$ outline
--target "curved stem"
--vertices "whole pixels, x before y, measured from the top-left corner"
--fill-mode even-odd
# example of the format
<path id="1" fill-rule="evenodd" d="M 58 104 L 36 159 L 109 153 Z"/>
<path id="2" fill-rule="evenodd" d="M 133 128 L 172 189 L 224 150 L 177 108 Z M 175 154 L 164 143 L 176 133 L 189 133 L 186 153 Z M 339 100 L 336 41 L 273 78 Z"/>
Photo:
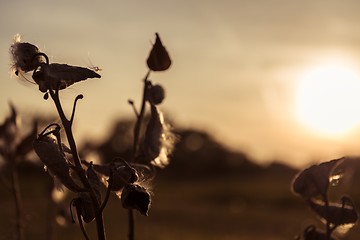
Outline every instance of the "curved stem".
<path id="1" fill-rule="evenodd" d="M 78 100 L 83 99 L 83 95 L 81 94 L 79 95 L 75 98 L 73 107 L 72 114 L 70 120 L 70 125 L 72 126 L 74 118 L 76 106 Z"/>
<path id="2" fill-rule="evenodd" d="M 78 154 L 77 148 L 74 137 L 72 131 L 72 121 L 67 119 L 61 105 L 59 97 L 59 91 L 58 87 L 55 91 L 50 89 L 49 91 L 50 95 L 54 102 L 63 125 L 71 151 L 74 163 L 75 163 L 75 171 L 79 177 L 84 187 L 89 190 L 89 193 L 92 200 L 93 205 L 96 210 L 100 209 L 99 203 L 93 188 L 90 184 L 86 176 L 85 171 L 82 166 L 80 158 Z M 100 212 L 96 217 L 96 222 L 98 237 L 99 240 L 106 240 L 102 212 Z"/>

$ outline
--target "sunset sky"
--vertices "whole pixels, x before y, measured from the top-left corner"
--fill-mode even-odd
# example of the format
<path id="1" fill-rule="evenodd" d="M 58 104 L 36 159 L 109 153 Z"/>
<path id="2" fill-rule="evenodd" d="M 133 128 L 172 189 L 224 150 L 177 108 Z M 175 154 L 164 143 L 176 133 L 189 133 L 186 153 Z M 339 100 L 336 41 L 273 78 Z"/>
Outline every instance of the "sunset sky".
<path id="1" fill-rule="evenodd" d="M 141 97 L 142 79 L 147 71 L 145 61 L 155 37 L 155 31 L 159 33 L 173 60 L 173 65 L 169 71 L 151 74 L 150 79 L 166 87 L 167 97 L 161 109 L 180 126 L 207 130 L 219 141 L 234 149 L 244 151 L 261 163 L 279 160 L 295 166 L 301 166 L 312 161 L 322 161 L 346 155 L 360 154 L 360 98 L 356 97 L 360 79 L 360 2 L 356 0 L 318 0 L 291 1 L 285 0 L 229 1 L 174 1 L 170 0 L 138 1 L 42 1 L 38 0 L 28 1 L 13 0 L 0 2 L 0 82 L 0 121 L 9 113 L 8 102 L 12 101 L 24 115 L 54 112 L 55 108 L 51 101 L 44 101 L 36 86 L 19 81 L 15 76 L 11 76 L 11 64 L 9 50 L 14 34 L 21 33 L 23 41 L 35 44 L 50 57 L 50 61 L 88 67 L 93 65 L 102 68 L 102 78 L 79 83 L 62 92 L 65 108 L 70 111 L 73 100 L 77 94 L 84 94 L 84 99 L 79 102 L 75 121 L 76 136 L 79 140 L 88 137 L 99 141 L 111 130 L 113 119 L 132 116 L 132 110 L 126 101 L 131 97 L 138 105 Z M 312 120 L 320 111 L 304 112 L 306 120 L 299 116 L 299 109 L 305 106 L 306 110 L 316 105 L 316 95 L 330 103 L 333 111 L 338 102 L 332 99 L 349 99 L 325 120 Z M 327 83 L 310 85 L 310 89 L 318 88 L 320 92 L 299 92 L 301 83 L 335 77 L 344 82 L 359 82 L 346 85 L 330 85 L 337 90 L 325 95 Z M 331 128 L 344 124 L 344 129 L 336 133 L 308 125 L 307 121 L 316 121 L 320 127 L 329 123 Z M 333 69 L 342 69 L 337 76 L 329 67 Z M 322 104 L 318 109 L 326 109 Z M 340 117 L 355 121 L 346 121 Z"/>

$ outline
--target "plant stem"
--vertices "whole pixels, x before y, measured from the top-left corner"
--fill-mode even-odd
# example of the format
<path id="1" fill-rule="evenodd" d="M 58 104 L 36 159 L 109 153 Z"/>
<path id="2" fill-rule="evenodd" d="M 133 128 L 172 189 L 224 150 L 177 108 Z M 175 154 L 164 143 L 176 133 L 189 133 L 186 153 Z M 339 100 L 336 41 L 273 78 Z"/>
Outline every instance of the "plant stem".
<path id="1" fill-rule="evenodd" d="M 12 183 L 11 185 L 14 198 L 15 202 L 16 217 L 16 221 L 15 226 L 16 230 L 15 232 L 16 234 L 15 239 L 18 240 L 22 240 L 24 239 L 23 228 L 22 208 L 21 195 L 18 173 L 17 169 L 16 164 L 15 162 L 12 163 L 11 178 Z"/>
<path id="2" fill-rule="evenodd" d="M 76 145 L 72 131 L 72 123 L 74 117 L 72 113 L 71 121 L 67 119 L 62 108 L 59 97 L 59 89 L 55 90 L 49 90 L 51 96 L 56 106 L 57 110 L 62 122 L 72 154 L 73 160 L 75 164 L 75 170 L 85 188 L 89 190 L 90 197 L 91 197 L 94 208 L 98 213 L 96 216 L 96 224 L 97 228 L 98 240 L 106 240 L 105 233 L 102 211 L 99 211 L 100 205 L 95 194 L 94 190 L 90 184 L 87 178 L 84 170 L 81 164 L 80 157 L 79 157 Z M 76 109 L 73 109 L 73 113 L 74 111 Z M 75 103 L 76 105 L 76 100 Z"/>
<path id="3" fill-rule="evenodd" d="M 130 240 L 134 240 L 135 238 L 135 224 L 134 213 L 132 209 L 129 209 L 128 212 L 129 227 L 128 238 Z"/>

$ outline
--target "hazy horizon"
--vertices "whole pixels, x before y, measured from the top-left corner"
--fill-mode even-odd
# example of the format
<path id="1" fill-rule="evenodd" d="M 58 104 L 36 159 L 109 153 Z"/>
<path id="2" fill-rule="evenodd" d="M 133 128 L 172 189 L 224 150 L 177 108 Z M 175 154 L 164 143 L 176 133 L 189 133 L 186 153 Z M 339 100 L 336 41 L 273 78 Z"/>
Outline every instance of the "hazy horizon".
<path id="1" fill-rule="evenodd" d="M 14 34 L 21 33 L 23 41 L 34 43 L 50 56 L 50 61 L 88 67 L 92 65 L 101 67 L 102 79 L 93 79 L 76 84 L 62 93 L 65 108 L 70 111 L 73 98 L 80 93 L 85 96 L 78 106 L 75 124 L 76 137 L 82 139 L 86 137 L 102 139 L 111 127 L 112 121 L 120 117 L 133 117 L 133 112 L 127 101 L 130 97 L 139 106 L 142 80 L 147 70 L 145 62 L 155 36 L 155 31 L 159 33 L 173 60 L 173 65 L 168 72 L 151 74 L 150 79 L 163 85 L 168 93 L 163 109 L 179 126 L 199 128 L 209 132 L 228 147 L 246 152 L 260 163 L 278 160 L 297 166 L 314 161 L 323 161 L 343 156 L 360 154 L 360 126 L 359 121 L 347 132 L 335 135 L 328 135 L 312 130 L 296 117 L 296 103 L 297 86 L 303 75 L 315 66 L 333 62 L 344 64 L 358 74 L 360 83 L 360 30 L 358 32 L 360 1 L 311 1 L 291 2 L 283 0 L 257 1 L 154 1 L 74 1 L 13 1 L 1 2 L 0 18 L 2 33 L 0 37 L 1 48 L 0 61 L 2 86 L 0 90 L 0 122 L 9 113 L 8 102 L 13 102 L 21 113 L 30 114 L 54 113 L 55 109 L 52 101 L 44 101 L 36 86 L 23 84 L 10 74 L 11 64 L 9 50 Z M 353 105 L 344 107 L 355 113 L 358 102 L 356 98 Z"/>

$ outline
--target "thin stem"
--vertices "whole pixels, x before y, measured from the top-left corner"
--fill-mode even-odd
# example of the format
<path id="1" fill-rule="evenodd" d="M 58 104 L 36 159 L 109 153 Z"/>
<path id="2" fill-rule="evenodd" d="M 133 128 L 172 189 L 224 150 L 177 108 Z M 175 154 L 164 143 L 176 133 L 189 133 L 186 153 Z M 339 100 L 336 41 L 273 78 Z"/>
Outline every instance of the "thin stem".
<path id="1" fill-rule="evenodd" d="M 89 238 L 84 227 L 83 222 L 81 217 L 81 213 L 79 209 L 77 208 L 76 207 L 77 213 L 78 221 L 82 232 L 86 240 L 89 240 Z"/>
<path id="2" fill-rule="evenodd" d="M 142 103 L 140 111 L 137 115 L 137 117 L 134 129 L 134 133 L 133 152 L 133 157 L 132 161 L 134 161 L 136 157 L 138 149 L 140 135 L 142 123 L 145 111 L 149 84 L 148 78 L 150 74 L 151 70 L 148 70 L 147 74 L 145 75 L 144 82 L 142 101 Z M 130 240 L 134 240 L 135 238 L 135 226 L 134 213 L 132 209 L 128 209 L 128 239 Z"/>
<path id="3" fill-rule="evenodd" d="M 105 198 L 99 210 L 101 212 L 103 211 L 106 206 L 109 199 L 113 183 L 113 171 L 114 170 L 110 169 L 110 173 L 108 186 Z"/>
<path id="4" fill-rule="evenodd" d="M 70 125 L 72 126 L 74 118 L 76 106 L 78 100 L 83 99 L 83 95 L 81 94 L 79 95 L 75 98 L 75 99 L 73 107 L 72 114 L 70 120 Z"/>
<path id="5" fill-rule="evenodd" d="M 147 92 L 149 84 L 148 78 L 150 74 L 150 70 L 149 70 L 146 75 L 144 79 L 144 85 L 143 92 L 142 103 L 141 107 L 140 112 L 138 115 L 137 120 L 135 124 L 134 130 L 134 134 L 133 153 L 133 159 L 135 159 L 137 153 L 138 147 L 139 137 L 141 130 L 142 121 L 144 116 L 146 104 Z"/>
<path id="6" fill-rule="evenodd" d="M 132 209 L 129 209 L 128 212 L 129 227 L 128 238 L 130 240 L 134 240 L 135 238 L 135 224 L 134 213 Z"/>
<path id="7" fill-rule="evenodd" d="M 81 161 L 79 156 L 74 138 L 72 131 L 72 121 L 67 119 L 65 115 L 60 102 L 59 93 L 58 87 L 55 91 L 50 89 L 49 92 L 54 102 L 63 125 L 72 154 L 73 160 L 75 164 L 75 170 L 85 188 L 89 190 L 90 197 L 91 197 L 94 208 L 98 211 L 100 208 L 96 195 L 93 188 L 90 184 L 87 178 L 84 170 L 81 164 Z M 102 212 L 96 215 L 96 222 L 98 237 L 99 240 L 106 240 Z"/>
<path id="8" fill-rule="evenodd" d="M 24 239 L 23 226 L 22 209 L 21 194 L 19 180 L 17 168 L 15 163 L 13 163 L 11 174 L 12 182 L 12 191 L 14 198 L 15 202 L 16 220 L 15 226 L 16 230 L 15 232 L 16 234 L 15 240 L 20 240 Z"/>

